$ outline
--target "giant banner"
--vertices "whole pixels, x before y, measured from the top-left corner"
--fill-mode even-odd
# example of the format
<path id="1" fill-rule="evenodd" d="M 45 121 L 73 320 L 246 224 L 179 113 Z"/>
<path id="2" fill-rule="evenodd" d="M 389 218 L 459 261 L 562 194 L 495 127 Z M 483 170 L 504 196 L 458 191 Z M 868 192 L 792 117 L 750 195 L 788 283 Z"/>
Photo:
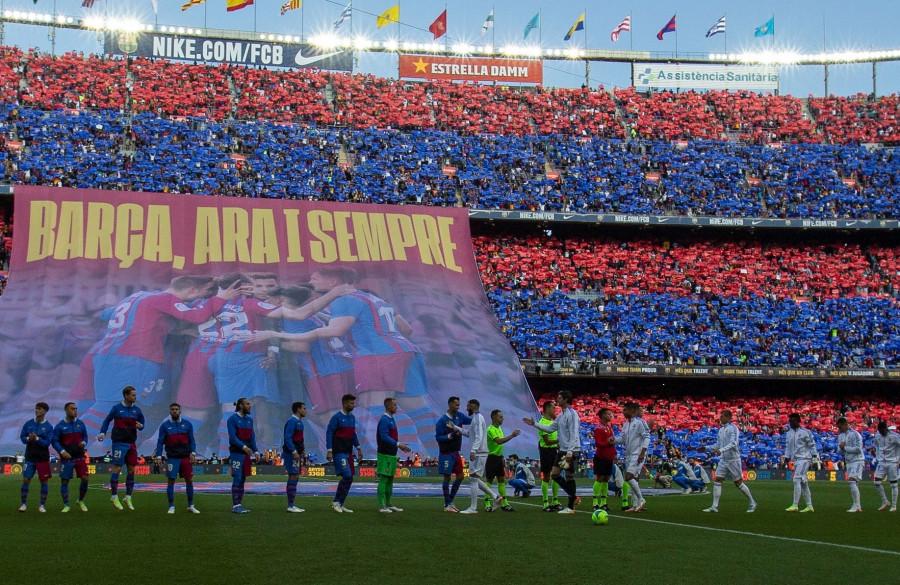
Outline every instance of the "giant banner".
<path id="1" fill-rule="evenodd" d="M 172 401 L 195 426 L 199 454 L 227 453 L 226 422 L 238 397 L 250 398 L 260 448 L 280 448 L 293 401 L 306 403 L 305 438 L 308 452 L 324 456 L 325 429 L 345 393 L 357 395 L 355 411 L 365 455 L 374 458 L 377 421 L 384 412 L 384 397 L 397 397 L 399 437 L 423 457 L 437 455 L 435 420 L 446 411 L 448 397 L 477 398 L 488 421 L 494 408 L 504 411 L 506 433 L 522 427 L 523 435 L 507 445 L 507 452 L 536 453 L 536 435 L 518 420 L 535 413 L 535 405 L 516 357 L 501 331 L 483 291 L 473 256 L 466 209 L 284 201 L 29 187 L 19 187 L 15 197 L 16 240 L 7 290 L 0 298 L 0 447 L 9 454 L 23 448 L 18 434 L 39 400 L 50 403 L 49 419 L 56 424 L 67 401 L 75 401 L 90 433 L 89 454 L 104 455 L 110 442 L 96 443 L 99 427 L 111 407 L 121 401 L 124 385 L 135 386 L 147 423 L 138 434 L 139 453 L 150 454 Z"/>
<path id="2" fill-rule="evenodd" d="M 311 67 L 328 70 L 352 71 L 352 51 L 331 51 L 323 50 L 312 45 L 271 40 L 252 40 L 228 39 L 148 33 L 131 33 L 105 34 L 105 53 L 115 55 L 122 55 L 217 63 L 227 63 L 233 65 L 297 68 Z"/>

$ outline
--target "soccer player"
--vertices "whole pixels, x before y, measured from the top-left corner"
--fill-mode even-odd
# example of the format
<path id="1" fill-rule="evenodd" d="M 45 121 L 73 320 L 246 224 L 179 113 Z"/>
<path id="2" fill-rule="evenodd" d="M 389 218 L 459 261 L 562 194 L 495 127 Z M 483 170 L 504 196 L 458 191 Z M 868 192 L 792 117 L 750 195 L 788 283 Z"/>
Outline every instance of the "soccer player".
<path id="1" fill-rule="evenodd" d="M 62 461 L 60 473 L 61 482 L 60 491 L 63 503 L 62 513 L 66 513 L 70 510 L 69 499 L 69 482 L 74 474 L 80 479 L 79 496 L 76 504 L 81 510 L 86 512 L 87 508 L 84 499 L 88 490 L 89 478 L 86 457 L 86 447 L 88 436 L 85 424 L 77 416 L 77 405 L 73 402 L 69 402 L 65 404 L 65 418 L 58 423 L 54 429 L 53 447 L 59 454 Z"/>
<path id="2" fill-rule="evenodd" d="M 233 504 L 232 513 L 243 514 L 251 512 L 242 506 L 246 479 L 252 472 L 252 463 L 259 460 L 259 454 L 251 414 L 252 407 L 248 398 L 241 397 L 234 403 L 235 411 L 227 421 L 227 426 L 229 442 L 229 455 L 232 478 L 232 496 Z"/>
<path id="3" fill-rule="evenodd" d="M 334 511 L 340 513 L 352 513 L 353 511 L 345 507 L 344 503 L 352 485 L 355 470 L 352 449 L 356 448 L 359 461 L 363 461 L 363 452 L 359 442 L 356 430 L 356 420 L 352 412 L 355 406 L 356 397 L 351 394 L 344 394 L 342 398 L 342 409 L 333 415 L 326 428 L 326 460 L 334 462 L 335 474 L 341 477 L 338 484 L 332 504 Z"/>
<path id="4" fill-rule="evenodd" d="M 897 511 L 898 489 L 898 461 L 900 461 L 900 435 L 890 430 L 886 422 L 882 421 L 878 423 L 877 432 L 874 436 L 877 466 L 874 475 L 875 488 L 881 499 L 881 505 L 878 511 L 883 511 L 889 508 L 891 512 Z M 886 478 L 891 486 L 891 499 L 890 508 L 884 491 L 883 482 Z"/>
<path id="5" fill-rule="evenodd" d="M 623 506 L 627 503 L 630 490 L 633 505 L 624 511 L 632 513 L 644 511 L 646 502 L 640 489 L 638 478 L 643 465 L 650 440 L 650 433 L 649 426 L 641 417 L 641 407 L 632 401 L 624 405 L 623 413 L 627 421 L 614 441 L 625 446 L 625 485 L 622 498 Z"/>
<path id="6" fill-rule="evenodd" d="M 130 510 L 135 510 L 131 499 L 134 486 L 134 472 L 138 459 L 136 447 L 137 432 L 144 427 L 145 420 L 142 411 L 136 404 L 137 391 L 135 387 L 128 385 L 121 390 L 123 400 L 111 408 L 100 429 L 100 433 L 97 438 L 98 442 L 102 442 L 111 422 L 113 426 L 111 434 L 112 444 L 111 456 L 112 470 L 110 478 L 111 494 L 110 502 L 118 510 L 123 510 L 123 503 Z M 121 503 L 118 497 L 119 476 L 123 465 L 127 467 L 126 484 L 126 495 Z"/>
<path id="7" fill-rule="evenodd" d="M 593 461 L 594 474 L 595 480 L 593 486 L 593 510 L 608 510 L 607 499 L 609 488 L 609 481 L 617 455 L 615 445 L 615 436 L 611 425 L 612 413 L 609 408 L 601 408 L 598 412 L 598 423 L 595 427 L 593 433 L 596 449 Z"/>
<path id="8" fill-rule="evenodd" d="M 454 513 L 460 512 L 453 504 L 454 499 L 458 491 L 464 476 L 463 463 L 460 455 L 462 438 L 462 433 L 451 429 L 449 423 L 459 426 L 471 424 L 471 418 L 459 411 L 460 405 L 460 398 L 452 395 L 448 400 L 448 410 L 437 420 L 435 436 L 439 447 L 438 470 L 443 477 L 442 488 L 444 499 L 444 511 Z M 454 478 L 452 488 L 450 482 L 452 477 Z"/>
<path id="9" fill-rule="evenodd" d="M 579 461 L 581 448 L 579 432 L 580 418 L 575 410 L 571 406 L 572 397 L 570 392 L 563 390 L 558 393 L 557 401 L 562 411 L 551 424 L 547 425 L 537 423 L 531 418 L 523 418 L 523 422 L 546 432 L 558 432 L 559 449 L 555 463 L 551 471 L 551 478 L 568 494 L 568 505 L 557 513 L 562 514 L 575 514 L 575 508 L 577 496 L 577 489 L 574 474 Z M 566 478 L 562 479 L 562 470 L 566 470 Z"/>
<path id="10" fill-rule="evenodd" d="M 501 510 L 509 512 L 514 511 L 506 496 L 506 484 L 505 461 L 503 454 L 503 444 L 520 435 L 521 431 L 516 428 L 510 436 L 505 437 L 501 426 L 504 420 L 502 411 L 496 409 L 491 412 L 491 424 L 486 431 L 488 451 L 485 467 L 485 478 L 487 486 L 492 488 L 495 478 L 498 483 L 497 490 L 501 498 Z M 486 512 L 492 512 L 493 508 L 486 496 Z"/>
<path id="11" fill-rule="evenodd" d="M 397 455 L 398 449 L 406 453 L 410 452 L 409 446 L 399 441 L 399 436 L 394 416 L 398 409 L 396 399 L 389 397 L 384 400 L 385 412 L 377 424 L 377 461 L 376 468 L 378 479 L 377 493 L 379 501 L 379 512 L 384 513 L 402 512 L 402 509 L 392 504 L 392 497 L 393 483 L 397 468 Z"/>
<path id="12" fill-rule="evenodd" d="M 551 433 L 543 431 L 538 427 L 540 468 L 542 482 L 541 487 L 543 512 L 561 511 L 562 507 L 558 500 L 559 484 L 551 480 L 551 472 L 556 462 L 558 453 L 558 433 L 555 431 Z M 551 425 L 556 417 L 556 401 L 547 400 L 542 404 L 542 417 L 538 423 L 545 426 Z M 552 492 L 552 501 L 550 501 L 548 492 Z"/>
<path id="13" fill-rule="evenodd" d="M 54 438 L 53 427 L 45 418 L 50 406 L 44 402 L 38 402 L 35 406 L 35 417 L 24 424 L 20 434 L 21 441 L 26 446 L 24 458 L 23 482 L 21 488 L 21 505 L 18 512 L 25 512 L 27 508 L 27 498 L 31 481 L 36 472 L 40 483 L 40 504 L 38 510 L 42 513 L 46 512 L 45 506 L 48 493 L 48 481 L 51 476 L 49 447 L 52 443 Z"/>
<path id="14" fill-rule="evenodd" d="M 284 425 L 283 438 L 283 463 L 288 476 L 286 488 L 287 504 L 287 513 L 301 513 L 305 511 L 294 504 L 303 460 L 305 453 L 304 425 L 302 420 L 306 415 L 307 409 L 304 402 L 295 402 L 291 404 L 292 415 Z"/>
<path id="15" fill-rule="evenodd" d="M 840 432 L 838 439 L 838 447 L 844 458 L 846 476 L 850 489 L 852 500 L 852 506 L 846 512 L 857 513 L 862 512 L 858 483 L 861 478 L 865 461 L 863 440 L 859 432 L 851 428 L 846 418 L 840 417 L 837 421 L 837 426 Z"/>
<path id="16" fill-rule="evenodd" d="M 467 403 L 467 412 L 471 421 L 468 429 L 463 429 L 451 421 L 447 423 L 449 428 L 468 437 L 470 441 L 469 476 L 471 506 L 459 513 L 463 514 L 477 514 L 478 490 L 488 494 L 496 505 L 500 505 L 500 498 L 481 480 L 485 473 L 486 460 L 488 452 L 485 420 L 479 411 L 481 403 L 476 399 L 470 399 Z"/>
<path id="17" fill-rule="evenodd" d="M 723 410 L 720 414 L 719 420 L 721 425 L 718 431 L 716 447 L 712 453 L 720 456 L 718 467 L 716 468 L 715 481 L 713 488 L 713 501 L 711 506 L 702 511 L 707 512 L 718 512 L 718 506 L 722 491 L 722 484 L 727 479 L 733 480 L 735 486 L 742 492 L 749 502 L 747 513 L 754 513 L 757 507 L 757 503 L 754 499 L 748 486 L 743 483 L 742 476 L 740 442 L 740 432 L 738 428 L 732 421 L 733 416 L 731 410 Z"/>
<path id="18" fill-rule="evenodd" d="M 158 439 L 154 455 L 158 464 L 165 448 L 167 482 L 168 514 L 175 514 L 174 498 L 175 482 L 178 477 L 184 478 L 188 505 L 187 510 L 195 515 L 200 513 L 193 503 L 193 465 L 196 461 L 196 443 L 192 423 L 181 416 L 181 405 L 173 402 L 169 407 L 170 417 L 161 424 L 158 433 Z"/>
<path id="19" fill-rule="evenodd" d="M 793 478 L 793 504 L 786 509 L 787 512 L 796 512 L 809 513 L 814 512 L 807 476 L 811 461 L 818 457 L 814 437 L 810 431 L 800 426 L 800 415 L 792 412 L 789 416 L 789 428 L 786 434 L 786 442 L 785 457 L 794 463 Z M 802 494 L 807 505 L 801 510 L 798 506 Z"/>

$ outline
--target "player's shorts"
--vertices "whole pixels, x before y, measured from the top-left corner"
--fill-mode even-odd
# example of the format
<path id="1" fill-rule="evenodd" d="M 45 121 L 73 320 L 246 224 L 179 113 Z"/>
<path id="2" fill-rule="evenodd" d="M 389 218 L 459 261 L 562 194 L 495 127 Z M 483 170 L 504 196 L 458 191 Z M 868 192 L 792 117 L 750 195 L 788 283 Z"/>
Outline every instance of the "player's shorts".
<path id="1" fill-rule="evenodd" d="M 239 398 L 263 398 L 269 402 L 277 403 L 281 400 L 277 390 L 277 383 L 272 369 L 264 369 L 260 367 L 262 360 L 267 356 L 261 353 L 217 351 L 209 361 L 209 366 L 214 375 L 215 383 L 218 395 L 218 401 L 223 404 L 235 402 Z"/>
<path id="2" fill-rule="evenodd" d="M 720 460 L 720 461 L 715 471 L 715 477 L 724 481 L 735 481 L 742 480 L 743 477 L 740 460 L 726 461 Z"/>
<path id="3" fill-rule="evenodd" d="M 24 470 L 23 471 L 23 477 L 27 479 L 33 478 L 36 472 L 40 481 L 46 481 L 52 477 L 51 467 L 49 462 L 34 462 L 26 461 Z"/>
<path id="4" fill-rule="evenodd" d="M 138 461 L 138 457 L 135 443 L 128 444 L 126 443 L 112 443 L 111 458 L 110 464 L 118 466 L 127 465 L 136 465 Z"/>
<path id="5" fill-rule="evenodd" d="M 70 480 L 75 476 L 83 480 L 89 476 L 86 458 L 82 457 L 65 460 L 63 460 L 60 469 L 60 479 Z"/>
<path id="6" fill-rule="evenodd" d="M 183 367 L 176 400 L 184 408 L 208 408 L 218 404 L 214 375 L 210 368 L 210 361 L 215 352 L 211 351 L 206 352 L 192 349 L 187 355 Z"/>
<path id="7" fill-rule="evenodd" d="M 355 383 L 354 372 L 351 368 L 343 372 L 322 376 L 311 376 L 306 381 L 306 387 L 310 403 L 310 408 L 315 408 L 320 411 L 327 411 L 341 408 L 341 396 L 355 391 Z"/>
<path id="8" fill-rule="evenodd" d="M 625 474 L 631 474 L 637 479 L 640 475 L 641 471 L 643 467 L 643 461 L 639 461 L 638 455 L 632 455 L 625 458 Z"/>
<path id="9" fill-rule="evenodd" d="M 168 479 L 176 479 L 180 477 L 188 481 L 192 480 L 193 474 L 193 466 L 189 457 L 179 459 L 177 458 L 173 459 L 171 458 L 166 461 L 166 475 Z"/>
<path id="10" fill-rule="evenodd" d="M 500 455 L 488 454 L 485 465 L 485 479 L 491 481 L 496 478 L 505 482 L 506 475 L 505 472 L 505 463 L 504 458 Z"/>
<path id="11" fill-rule="evenodd" d="M 890 482 L 898 482 L 898 464 L 895 462 L 878 461 L 876 469 L 873 476 L 877 482 L 886 478 Z"/>
<path id="12" fill-rule="evenodd" d="M 463 475 L 463 466 L 462 459 L 458 451 L 451 453 L 443 453 L 439 455 L 438 462 L 438 472 L 442 475 L 450 475 L 452 474 Z"/>
<path id="13" fill-rule="evenodd" d="M 810 464 L 810 460 L 794 460 L 794 468 L 792 478 L 797 481 L 801 481 L 807 479 L 807 474 L 809 470 Z"/>
<path id="14" fill-rule="evenodd" d="M 858 479 L 862 479 L 862 477 L 864 466 L 864 461 L 857 461 L 859 462 L 846 463 L 846 475 L 847 479 L 852 478 Z"/>
<path id="15" fill-rule="evenodd" d="M 613 460 L 600 458 L 595 456 L 593 459 L 593 468 L 595 477 L 602 476 L 610 477 L 612 474 Z"/>
<path id="16" fill-rule="evenodd" d="M 567 477 L 573 477 L 580 460 L 580 451 L 574 451 L 571 458 L 568 462 L 570 466 L 566 471 Z M 567 452 L 559 449 L 554 466 L 563 469 L 561 466 L 563 461 L 568 459 L 566 458 Z"/>
<path id="17" fill-rule="evenodd" d="M 390 455 L 378 453 L 377 455 L 376 470 L 377 475 L 382 476 L 395 477 L 398 464 L 398 457 L 395 455 Z"/>
<path id="18" fill-rule="evenodd" d="M 469 461 L 469 475 L 471 476 L 484 477 L 487 455 L 476 455 L 476 457 Z"/>
<path id="19" fill-rule="evenodd" d="M 165 383 L 161 376 L 161 369 L 160 364 L 139 357 L 104 353 L 93 355 L 94 381 L 95 400 L 100 401 L 120 402 L 122 398 L 122 389 L 126 386 L 131 385 L 137 389 L 138 400 L 144 404 L 153 404 L 165 401 L 169 396 L 164 395 Z"/>
<path id="20" fill-rule="evenodd" d="M 230 453 L 230 464 L 232 477 L 248 477 L 252 475 L 252 463 L 251 456 L 245 453 Z"/>
<path id="21" fill-rule="evenodd" d="M 333 462 L 335 471 L 335 475 L 352 478 L 355 474 L 354 457 L 351 453 L 333 453 Z"/>
<path id="22" fill-rule="evenodd" d="M 302 459 L 295 460 L 292 452 L 283 451 L 282 459 L 285 470 L 288 475 L 300 475 L 302 468 Z"/>
<path id="23" fill-rule="evenodd" d="M 376 391 L 391 391 L 397 393 L 399 388 L 403 388 L 405 393 L 407 373 L 412 361 L 413 353 L 407 352 L 379 355 L 365 355 L 354 357 L 352 361 L 357 392 Z"/>
<path id="24" fill-rule="evenodd" d="M 540 469 L 542 475 L 549 475 L 557 461 L 558 449 L 553 447 L 539 447 Z"/>

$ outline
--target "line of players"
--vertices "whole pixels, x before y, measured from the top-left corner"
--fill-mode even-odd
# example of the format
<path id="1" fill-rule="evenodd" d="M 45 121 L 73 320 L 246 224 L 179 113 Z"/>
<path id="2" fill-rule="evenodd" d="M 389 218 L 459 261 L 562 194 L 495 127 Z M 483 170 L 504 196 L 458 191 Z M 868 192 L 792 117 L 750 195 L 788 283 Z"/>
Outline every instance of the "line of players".
<path id="1" fill-rule="evenodd" d="M 507 437 L 502 431 L 503 412 L 492 410 L 488 427 L 476 398 L 466 402 L 466 414 L 460 413 L 460 398 L 449 397 L 447 412 L 436 421 L 435 436 L 439 445 L 438 471 L 443 477 L 444 510 L 450 513 L 477 514 L 479 493 L 485 496 L 487 513 L 495 510 L 514 511 L 506 496 L 503 445 L 521 433 L 517 430 Z M 89 479 L 86 460 L 87 430 L 73 402 L 65 404 L 65 418 L 54 427 L 45 419 L 50 407 L 42 401 L 35 405 L 35 418 L 24 423 L 20 438 L 26 446 L 20 512 L 25 512 L 31 479 L 37 474 L 41 485 L 39 511 L 44 513 L 50 476 L 50 445 L 58 452 L 62 462 L 60 490 L 64 514 L 70 510 L 68 483 L 76 475 L 81 481 L 76 506 L 87 512 L 85 501 Z M 556 400 L 542 404 L 542 419 L 523 418 L 524 423 L 538 428 L 543 511 L 574 515 L 578 500 L 574 472 L 580 457 L 580 417 L 571 405 L 571 393 L 561 390 Z M 633 514 L 647 509 L 638 481 L 650 441 L 650 428 L 642 418 L 640 405 L 626 402 L 622 411 L 626 421 L 617 436 L 611 427 L 612 413 L 607 407 L 599 410 L 594 436 L 597 447 L 594 458 L 594 508 L 607 510 L 608 483 L 617 457 L 615 445 L 624 445 L 625 480 L 622 501 L 634 503 L 624 511 Z M 137 390 L 130 385 L 122 389 L 122 401 L 111 408 L 96 439 L 102 442 L 111 424 L 111 502 L 117 510 L 134 509 L 132 500 L 137 432 L 144 428 L 144 414 L 136 404 Z M 185 480 L 189 513 L 200 514 L 193 501 L 193 466 L 197 457 L 192 422 L 182 417 L 179 403 L 170 404 L 170 416 L 160 425 L 154 457 L 159 461 L 165 453 L 169 514 L 174 514 L 174 483 L 179 477 Z M 356 397 L 347 393 L 341 397 L 341 409 L 333 415 L 326 429 L 326 459 L 334 464 L 335 473 L 340 479 L 331 506 L 336 513 L 353 513 L 344 505 L 353 482 L 355 462 L 364 460 L 353 413 Z M 232 512 L 242 514 L 250 512 L 242 504 L 246 478 L 259 457 L 249 399 L 243 397 L 234 402 L 235 411 L 227 421 L 232 489 Z M 398 410 L 396 398 L 388 397 L 383 402 L 385 410 L 377 425 L 377 457 L 379 513 L 403 512 L 391 501 L 399 451 L 410 452 L 409 446 L 400 441 L 394 416 Z M 720 427 L 712 454 L 720 457 L 715 476 L 712 505 L 702 511 L 717 513 L 724 481 L 731 480 L 748 500 L 748 514 L 758 508 L 749 488 L 742 480 L 739 432 L 728 409 L 719 415 Z M 800 425 L 800 415 L 790 413 L 785 455 L 793 464 L 793 503 L 785 511 L 805 513 L 814 512 L 807 474 L 811 463 L 818 457 L 813 434 Z M 900 437 L 882 421 L 875 436 L 877 466 L 873 482 L 882 501 L 879 510 L 897 511 Z M 294 504 L 305 451 L 303 418 L 307 415 L 304 402 L 294 402 L 283 432 L 283 461 L 288 478 L 286 488 L 288 513 L 304 512 Z M 844 456 L 852 500 L 851 513 L 862 512 L 858 485 L 864 461 L 862 436 L 843 417 L 837 420 L 839 449 Z M 459 511 L 453 504 L 463 479 L 462 435 L 470 441 L 469 465 L 470 507 Z M 126 467 L 126 496 L 120 501 L 117 494 L 122 466 Z M 558 488 L 568 495 L 567 506 L 559 505 Z M 883 485 L 885 478 L 892 488 L 889 503 Z M 493 481 L 498 480 L 498 492 L 492 490 Z M 801 495 L 807 506 L 799 509 Z"/>

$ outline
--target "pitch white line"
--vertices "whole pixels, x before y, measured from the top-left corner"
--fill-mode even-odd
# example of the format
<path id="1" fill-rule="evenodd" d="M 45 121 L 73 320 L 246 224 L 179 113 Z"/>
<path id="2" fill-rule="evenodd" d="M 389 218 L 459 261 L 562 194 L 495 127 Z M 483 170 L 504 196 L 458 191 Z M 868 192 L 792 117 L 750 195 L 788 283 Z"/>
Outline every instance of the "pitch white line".
<path id="1" fill-rule="evenodd" d="M 900 556 L 900 551 L 894 551 L 844 544 L 787 537 L 743 531 L 711 527 L 651 519 L 634 516 L 628 516 L 610 515 L 610 518 L 643 522 L 664 525 L 702 530 L 775 540 L 823 546 L 894 556 Z M 540 505 L 521 502 L 515 502 L 520 505 L 540 507 Z M 576 511 L 580 513 L 591 514 L 587 511 Z"/>

